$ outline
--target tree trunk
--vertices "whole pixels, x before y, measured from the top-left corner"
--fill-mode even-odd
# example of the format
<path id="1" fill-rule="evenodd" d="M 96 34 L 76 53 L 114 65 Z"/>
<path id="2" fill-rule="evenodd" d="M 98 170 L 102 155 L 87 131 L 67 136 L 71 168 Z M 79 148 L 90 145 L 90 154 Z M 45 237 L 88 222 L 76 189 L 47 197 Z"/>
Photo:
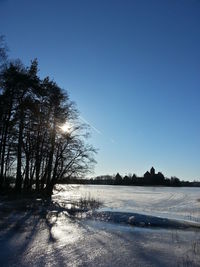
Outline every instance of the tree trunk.
<path id="1" fill-rule="evenodd" d="M 55 122 L 54 120 L 54 124 L 52 132 L 51 141 L 51 148 L 49 156 L 48 166 L 47 173 L 47 181 L 46 188 L 48 192 L 49 190 L 48 188 L 52 189 L 51 188 L 51 187 L 53 188 L 51 184 L 51 175 L 52 171 L 53 159 L 54 152 L 55 142 L 56 131 L 55 126 L 56 128 Z"/>
<path id="2" fill-rule="evenodd" d="M 25 175 L 24 184 L 24 190 L 27 191 L 29 187 L 29 179 L 30 167 L 30 163 L 29 152 L 27 152 L 26 159 Z"/>
<path id="3" fill-rule="evenodd" d="M 1 149 L 0 160 L 1 158 L 0 175 L 0 187 L 1 189 L 4 183 L 4 169 L 5 157 L 5 153 L 7 140 L 9 124 L 10 119 L 11 115 L 11 111 L 12 103 L 11 101 L 10 106 L 8 112 L 7 117 L 4 122 L 5 126 L 5 129 L 2 130 L 2 136 Z"/>
<path id="4" fill-rule="evenodd" d="M 17 155 L 17 172 L 16 176 L 15 191 L 19 193 L 21 192 L 22 184 L 22 175 L 21 171 L 22 161 L 22 143 L 23 139 L 24 117 L 24 113 L 22 109 L 21 112 L 20 116 L 19 133 L 18 138 Z"/>

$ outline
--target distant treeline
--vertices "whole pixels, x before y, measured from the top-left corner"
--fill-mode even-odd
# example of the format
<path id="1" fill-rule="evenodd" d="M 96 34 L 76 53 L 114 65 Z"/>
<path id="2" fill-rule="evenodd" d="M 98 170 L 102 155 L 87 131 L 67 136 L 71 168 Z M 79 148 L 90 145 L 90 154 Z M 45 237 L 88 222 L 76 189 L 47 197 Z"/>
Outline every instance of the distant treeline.
<path id="1" fill-rule="evenodd" d="M 153 166 L 150 172 L 146 172 L 143 177 L 139 177 L 135 174 L 122 176 L 118 173 L 117 174 L 112 176 L 110 175 L 106 175 L 98 176 L 94 178 L 86 179 L 68 178 L 67 183 L 75 184 L 86 184 L 105 185 L 116 185 L 137 186 L 173 186 L 171 187 L 178 186 L 189 186 L 191 187 L 200 186 L 200 182 L 196 181 L 191 182 L 187 181 L 183 181 L 176 177 L 166 178 L 161 172 L 155 173 L 155 168 L 154 170 Z"/>

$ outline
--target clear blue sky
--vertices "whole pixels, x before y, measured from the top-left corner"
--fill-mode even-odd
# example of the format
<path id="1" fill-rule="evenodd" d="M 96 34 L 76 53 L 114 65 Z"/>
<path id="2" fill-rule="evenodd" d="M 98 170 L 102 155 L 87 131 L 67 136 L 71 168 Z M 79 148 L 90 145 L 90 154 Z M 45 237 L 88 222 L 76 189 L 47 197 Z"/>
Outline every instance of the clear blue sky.
<path id="1" fill-rule="evenodd" d="M 29 64 L 30 60 L 37 57 L 39 61 L 41 77 L 49 75 L 62 87 L 68 90 L 71 98 L 76 102 L 82 116 L 93 126 L 91 143 L 100 150 L 96 158 L 98 163 L 95 169 L 95 174 L 132 173 L 142 174 L 152 166 L 161 171 L 167 176 L 175 175 L 184 179 L 200 179 L 200 0 L 194 0 L 97 0 L 36 0 L 32 1 L 22 0 L 0 0 L 0 34 L 4 34 L 10 50 L 9 54 L 11 58 L 20 58 L 25 64 Z"/>

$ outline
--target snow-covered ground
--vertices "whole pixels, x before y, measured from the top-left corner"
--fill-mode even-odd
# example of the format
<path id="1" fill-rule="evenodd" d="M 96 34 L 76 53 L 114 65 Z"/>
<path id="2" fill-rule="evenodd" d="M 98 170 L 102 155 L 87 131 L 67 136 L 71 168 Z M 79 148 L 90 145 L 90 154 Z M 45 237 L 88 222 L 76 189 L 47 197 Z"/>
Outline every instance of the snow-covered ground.
<path id="1" fill-rule="evenodd" d="M 42 212 L 21 210 L 10 212 L 3 211 L 0 205 L 0 266 L 18 266 L 23 267 L 36 266 L 40 267 L 47 266 L 67 266 L 71 267 L 80 266 L 105 266 L 109 267 L 132 266 L 155 266 L 159 267 L 172 266 L 200 266 L 200 233 L 199 229 L 186 229 L 182 230 L 175 228 L 136 227 L 128 224 L 109 222 L 105 220 L 94 220 L 72 217 L 61 209 L 52 208 L 47 211 L 43 210 Z M 89 196 L 97 198 L 105 203 L 100 212 L 110 212 L 115 215 L 132 213 L 158 215 L 161 217 L 165 217 L 177 219 L 186 219 L 195 222 L 199 222 L 199 216 L 200 202 L 198 201 L 200 194 L 200 189 L 196 188 L 164 188 L 93 186 L 64 186 L 67 191 L 62 191 L 54 195 L 54 200 L 58 203 L 70 203 L 72 199 L 75 200 Z"/>
<path id="2" fill-rule="evenodd" d="M 169 218 L 186 220 L 200 223 L 200 188 L 178 187 L 163 187 L 117 186 L 93 185 L 71 185 L 67 186 L 63 186 L 68 190 L 55 194 L 54 199 L 61 201 L 71 201 L 71 199 L 89 198 L 87 197 L 98 199 L 103 202 L 103 206 L 100 210 L 106 211 L 129 212 L 133 212 Z"/>

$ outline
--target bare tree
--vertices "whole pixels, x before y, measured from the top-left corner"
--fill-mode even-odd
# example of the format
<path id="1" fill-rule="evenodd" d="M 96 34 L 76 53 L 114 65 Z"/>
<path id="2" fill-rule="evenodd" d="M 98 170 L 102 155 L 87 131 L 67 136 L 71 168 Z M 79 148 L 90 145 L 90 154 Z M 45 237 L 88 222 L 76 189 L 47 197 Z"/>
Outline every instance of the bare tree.
<path id="1" fill-rule="evenodd" d="M 0 157 L 1 161 L 0 168 L 0 183 L 1 189 L 6 182 L 7 178 L 7 173 L 11 171 L 11 161 L 15 176 L 15 188 L 16 192 L 27 191 L 35 191 L 43 193 L 48 196 L 52 194 L 54 185 L 60 181 L 71 176 L 83 176 L 90 170 L 95 162 L 93 158 L 95 151 L 93 147 L 87 144 L 86 140 L 87 134 L 87 129 L 78 119 L 78 112 L 74 105 L 70 100 L 67 92 L 63 90 L 53 81 L 48 77 L 42 80 L 38 77 L 38 65 L 37 60 L 33 60 L 30 67 L 25 67 L 20 63 L 10 63 L 4 70 L 1 77 L 1 87 L 2 89 L 0 97 L 1 106 L 0 115 L 0 132 L 1 136 L 0 151 Z M 73 126 L 67 131 L 63 131 L 62 127 L 66 122 Z"/>

